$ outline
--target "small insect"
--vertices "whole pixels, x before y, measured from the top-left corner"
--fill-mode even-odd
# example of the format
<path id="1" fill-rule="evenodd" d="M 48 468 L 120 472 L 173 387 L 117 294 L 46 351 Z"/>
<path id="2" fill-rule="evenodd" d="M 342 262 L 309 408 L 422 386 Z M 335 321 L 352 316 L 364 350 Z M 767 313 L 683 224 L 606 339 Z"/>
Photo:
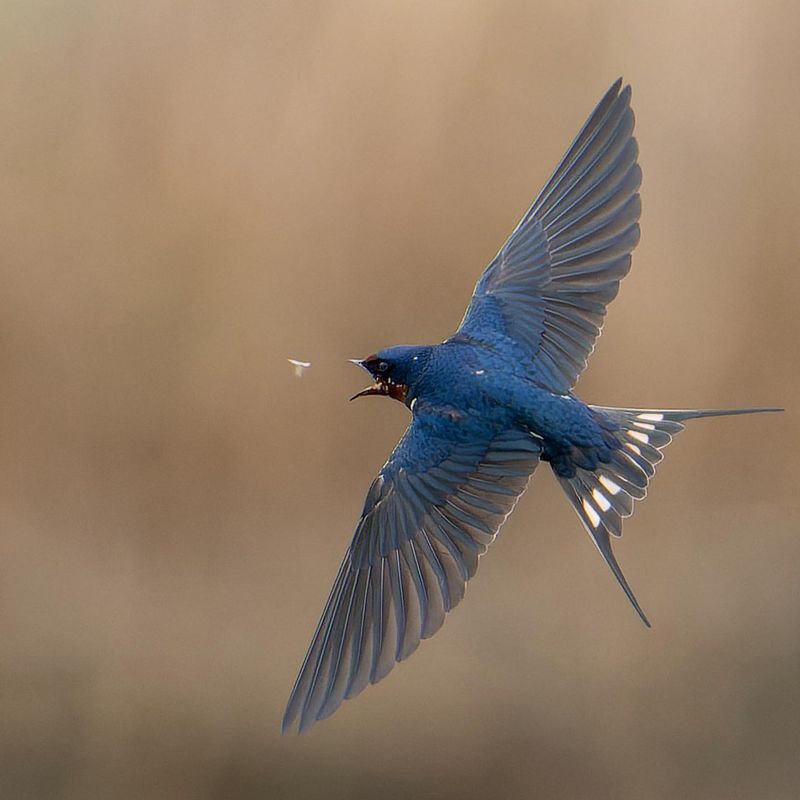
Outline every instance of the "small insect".
<path id="1" fill-rule="evenodd" d="M 311 362 L 308 362 L 290 358 L 286 359 L 292 366 L 294 370 L 294 375 L 298 378 L 302 378 L 304 374 L 305 370 L 311 368 Z"/>

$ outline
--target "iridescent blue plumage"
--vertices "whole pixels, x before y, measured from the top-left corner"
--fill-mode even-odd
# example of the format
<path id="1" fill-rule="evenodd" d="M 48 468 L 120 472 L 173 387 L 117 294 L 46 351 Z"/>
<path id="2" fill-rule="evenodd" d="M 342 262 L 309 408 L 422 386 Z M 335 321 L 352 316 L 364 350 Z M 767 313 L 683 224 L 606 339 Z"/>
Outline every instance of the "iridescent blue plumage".
<path id="1" fill-rule="evenodd" d="M 642 620 L 648 624 L 611 551 L 611 537 L 621 536 L 622 520 L 632 513 L 634 501 L 642 499 L 662 453 L 686 419 L 778 409 L 742 409 L 725 411 L 617 409 L 586 405 L 571 393 L 601 330 L 606 310 L 630 267 L 631 253 L 639 239 L 640 181 L 629 89 L 617 81 L 606 93 L 534 203 L 478 281 L 470 305 L 455 335 L 438 345 L 389 347 L 359 362 L 375 379 L 375 385 L 359 393 L 389 396 L 405 403 L 413 413 L 410 426 L 369 489 L 361 516 L 295 684 L 283 720 L 284 731 L 296 723 L 301 732 L 334 712 L 342 702 L 379 680 L 441 626 L 446 613 L 460 601 L 482 555 L 519 498 L 540 460 L 548 462 L 583 524 Z"/>

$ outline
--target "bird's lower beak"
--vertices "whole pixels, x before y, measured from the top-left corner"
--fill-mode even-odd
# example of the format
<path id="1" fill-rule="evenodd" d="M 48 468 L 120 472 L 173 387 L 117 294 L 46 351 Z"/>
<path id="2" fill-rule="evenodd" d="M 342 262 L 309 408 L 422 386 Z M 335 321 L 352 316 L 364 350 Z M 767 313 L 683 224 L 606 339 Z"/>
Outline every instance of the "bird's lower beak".
<path id="1" fill-rule="evenodd" d="M 387 396 L 389 393 L 387 384 L 376 383 L 360 391 L 349 398 L 351 401 L 359 397 L 373 395 Z"/>

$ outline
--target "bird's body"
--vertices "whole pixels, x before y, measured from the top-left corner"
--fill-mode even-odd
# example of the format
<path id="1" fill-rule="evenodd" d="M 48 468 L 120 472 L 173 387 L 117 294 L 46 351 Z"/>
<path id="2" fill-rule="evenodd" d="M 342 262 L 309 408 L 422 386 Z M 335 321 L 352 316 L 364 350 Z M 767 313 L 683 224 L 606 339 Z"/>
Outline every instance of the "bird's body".
<path id="1" fill-rule="evenodd" d="M 437 345 L 418 347 L 400 346 L 398 356 L 393 356 L 396 348 L 390 348 L 379 355 L 385 359 L 417 358 L 420 367 L 414 371 L 405 402 L 413 409 L 417 402 L 426 407 L 439 409 L 460 421 L 464 434 L 468 436 L 473 429 L 501 431 L 513 427 L 528 431 L 542 440 L 545 452 L 555 454 L 573 447 L 607 449 L 605 430 L 598 415 L 571 393 L 558 394 L 538 385 L 530 377 L 529 365 L 512 350 L 488 346 L 460 334 Z"/>
<path id="2" fill-rule="evenodd" d="M 585 404 L 572 392 L 602 326 L 606 310 L 629 268 L 638 234 L 640 172 L 628 89 L 618 81 L 604 96 L 541 193 L 481 277 L 457 332 L 440 344 L 392 346 L 358 362 L 376 381 L 357 395 L 382 395 L 401 401 L 412 411 L 411 424 L 370 488 L 359 521 L 291 695 L 284 718 L 284 731 L 296 722 L 302 732 L 386 674 L 443 624 L 445 614 L 460 601 L 483 553 L 518 500 L 540 460 L 548 463 L 590 536 L 642 620 L 649 625 L 611 550 L 611 538 L 621 536 L 622 522 L 644 496 L 665 447 L 688 419 L 779 409 L 684 410 L 606 408 Z"/>

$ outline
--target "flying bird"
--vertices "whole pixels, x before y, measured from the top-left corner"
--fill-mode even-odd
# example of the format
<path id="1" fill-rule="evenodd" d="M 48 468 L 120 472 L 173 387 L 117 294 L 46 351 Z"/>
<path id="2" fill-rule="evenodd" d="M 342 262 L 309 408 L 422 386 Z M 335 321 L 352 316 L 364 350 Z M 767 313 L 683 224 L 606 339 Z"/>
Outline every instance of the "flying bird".
<path id="1" fill-rule="evenodd" d="M 390 347 L 355 362 L 370 374 L 373 384 L 354 396 L 386 396 L 404 403 L 413 415 L 409 427 L 370 487 L 363 509 L 288 702 L 281 729 L 305 731 L 386 674 L 440 628 L 447 614 L 464 596 L 465 586 L 540 462 L 547 462 L 587 532 L 644 624 L 650 626 L 611 549 L 612 538 L 621 536 L 622 524 L 645 494 L 663 450 L 689 419 L 782 410 L 773 408 L 689 410 L 615 408 L 584 404 L 572 391 L 602 328 L 608 304 L 615 298 L 640 235 L 640 178 L 630 87 L 617 80 L 605 94 L 532 205 L 481 276 L 457 332 L 440 344 Z"/>

